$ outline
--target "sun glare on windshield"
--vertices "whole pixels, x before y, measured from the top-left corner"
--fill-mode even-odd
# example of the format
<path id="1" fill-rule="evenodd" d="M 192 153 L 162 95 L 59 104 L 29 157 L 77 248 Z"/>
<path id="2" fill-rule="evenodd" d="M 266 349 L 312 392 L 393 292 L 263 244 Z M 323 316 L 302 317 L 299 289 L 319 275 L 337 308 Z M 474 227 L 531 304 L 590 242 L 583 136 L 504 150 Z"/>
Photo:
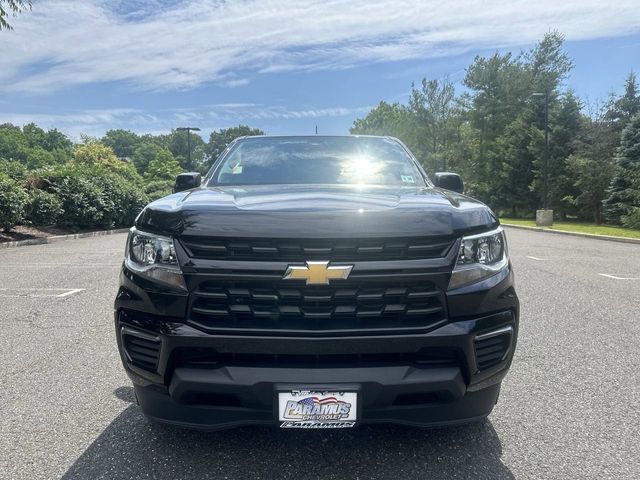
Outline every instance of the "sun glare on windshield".
<path id="1" fill-rule="evenodd" d="M 398 141 L 390 138 L 358 137 L 300 137 L 292 138 L 270 137 L 254 137 L 240 140 L 216 166 L 210 177 L 209 185 L 317 184 L 332 185 L 336 184 L 361 186 L 370 185 L 392 185 L 408 187 L 425 186 L 424 180 L 413 159 Z"/>
<path id="2" fill-rule="evenodd" d="M 363 186 L 373 182 L 372 181 L 380 172 L 384 164 L 380 161 L 376 162 L 372 161 L 367 155 L 355 155 L 346 159 L 342 165 L 342 170 L 340 178 L 346 180 L 340 183 L 349 183 L 361 186 Z"/>

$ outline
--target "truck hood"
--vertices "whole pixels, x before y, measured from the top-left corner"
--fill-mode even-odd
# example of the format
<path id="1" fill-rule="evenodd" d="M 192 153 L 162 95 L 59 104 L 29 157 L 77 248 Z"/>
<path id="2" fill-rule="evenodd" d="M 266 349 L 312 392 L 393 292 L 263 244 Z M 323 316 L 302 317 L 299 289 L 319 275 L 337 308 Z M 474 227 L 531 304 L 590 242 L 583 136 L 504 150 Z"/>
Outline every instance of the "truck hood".
<path id="1" fill-rule="evenodd" d="M 399 237 L 404 236 L 446 236 L 491 228 L 498 225 L 498 220 L 488 207 L 478 201 L 466 196 L 437 188 L 332 186 L 316 185 L 279 185 L 271 186 L 213 187 L 196 189 L 167 196 L 148 205 L 136 219 L 136 227 L 142 230 L 174 235 L 192 235 L 232 237 L 303 238 Z"/>

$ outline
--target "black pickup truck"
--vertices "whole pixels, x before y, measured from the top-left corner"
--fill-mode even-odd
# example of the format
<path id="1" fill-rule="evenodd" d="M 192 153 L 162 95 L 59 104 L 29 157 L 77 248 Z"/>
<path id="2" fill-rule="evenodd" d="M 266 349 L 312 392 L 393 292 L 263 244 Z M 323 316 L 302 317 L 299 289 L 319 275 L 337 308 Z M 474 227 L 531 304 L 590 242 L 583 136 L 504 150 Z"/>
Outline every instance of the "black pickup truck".
<path id="1" fill-rule="evenodd" d="M 483 419 L 492 411 L 513 356 L 518 330 L 519 308 L 505 236 L 497 218 L 487 206 L 462 194 L 462 180 L 454 173 L 436 173 L 431 180 L 407 148 L 397 138 L 368 136 L 262 136 L 238 138 L 223 152 L 203 179 L 196 173 L 179 174 L 173 194 L 153 202 L 140 213 L 128 237 L 115 306 L 116 336 L 123 364 L 134 385 L 138 403 L 148 418 L 181 426 L 209 429 L 268 423 L 291 428 L 344 428 L 366 423 L 390 422 L 420 426 L 452 424 Z"/>

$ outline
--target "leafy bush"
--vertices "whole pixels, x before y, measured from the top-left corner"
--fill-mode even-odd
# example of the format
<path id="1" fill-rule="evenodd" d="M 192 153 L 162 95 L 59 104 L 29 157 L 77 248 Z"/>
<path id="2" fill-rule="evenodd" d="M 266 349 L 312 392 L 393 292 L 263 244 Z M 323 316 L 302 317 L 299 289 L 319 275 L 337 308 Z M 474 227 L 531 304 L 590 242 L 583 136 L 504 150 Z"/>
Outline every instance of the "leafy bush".
<path id="1" fill-rule="evenodd" d="M 149 182 L 145 187 L 145 192 L 148 197 L 149 201 L 153 201 L 160 198 L 173 193 L 174 180 L 160 180 Z"/>
<path id="2" fill-rule="evenodd" d="M 176 176 L 184 170 L 168 149 L 161 149 L 149 164 L 147 170 L 144 174 L 145 179 L 152 181 L 163 180 L 175 180 Z"/>
<path id="3" fill-rule="evenodd" d="M 27 168 L 22 164 L 16 161 L 13 161 L 0 158 L 0 175 L 4 174 L 8 177 L 15 182 L 23 182 L 27 175 Z"/>
<path id="4" fill-rule="evenodd" d="M 103 213 L 103 216 L 100 227 L 109 228 L 128 226 L 132 226 L 136 216 L 148 202 L 146 194 L 137 186 L 123 178 L 113 174 L 106 173 L 99 177 L 106 199 L 105 203 L 106 207 Z"/>
<path id="5" fill-rule="evenodd" d="M 65 225 L 83 228 L 111 228 L 132 225 L 136 216 L 147 202 L 147 197 L 138 185 L 115 173 L 101 166 L 71 164 L 41 172 L 42 180 L 41 184 L 46 191 L 56 194 L 62 202 L 64 213 L 60 223 Z"/>
<path id="6" fill-rule="evenodd" d="M 59 169 L 51 170 L 43 174 L 43 184 L 48 192 L 55 194 L 61 200 L 64 212 L 61 223 L 65 225 L 83 228 L 91 227 L 101 222 L 106 205 L 104 194 L 101 188 L 95 184 L 92 178 L 79 169 L 66 166 Z"/>
<path id="7" fill-rule="evenodd" d="M 26 210 L 26 220 L 33 225 L 39 226 L 55 224 L 64 213 L 63 204 L 62 200 L 55 194 L 38 189 L 34 189 L 29 192 L 29 201 Z"/>
<path id="8" fill-rule="evenodd" d="M 0 226 L 4 231 L 8 231 L 15 225 L 19 223 L 23 220 L 25 209 L 28 199 L 26 191 L 7 175 L 0 172 Z"/>

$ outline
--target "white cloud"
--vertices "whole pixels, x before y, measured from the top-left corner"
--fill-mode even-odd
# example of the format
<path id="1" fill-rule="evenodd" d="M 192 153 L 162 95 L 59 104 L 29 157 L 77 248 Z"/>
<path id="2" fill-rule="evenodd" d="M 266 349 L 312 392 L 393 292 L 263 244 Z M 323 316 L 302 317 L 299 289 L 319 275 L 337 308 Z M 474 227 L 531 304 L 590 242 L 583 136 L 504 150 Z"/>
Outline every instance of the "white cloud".
<path id="1" fill-rule="evenodd" d="M 465 0 L 444 2 L 440 0 L 330 0 L 303 2 L 292 0 L 234 0 L 224 1 L 187 0 L 181 3 L 155 0 L 151 3 L 102 0 L 42 0 L 34 3 L 33 11 L 24 13 L 14 20 L 15 32 L 2 32 L 0 81 L 6 90 L 45 92 L 86 83 L 124 81 L 140 89 L 186 89 L 211 81 L 230 86 L 246 85 L 250 73 L 308 69 L 341 69 L 362 63 L 443 56 L 478 48 L 520 45 L 533 42 L 551 29 L 559 29 L 571 40 L 624 35 L 640 30 L 640 10 L 636 0 L 605 2 L 597 0 L 482 1 Z"/>
<path id="2" fill-rule="evenodd" d="M 134 119 L 137 123 L 152 122 L 157 118 L 151 115 L 146 115 L 141 111 L 134 109 L 106 109 L 104 110 L 85 110 L 64 114 L 34 113 L 35 114 L 13 113 L 0 113 L 0 123 L 10 122 L 19 125 L 21 125 L 32 122 L 46 127 L 60 125 L 65 125 L 73 123 L 81 123 L 89 125 L 101 124 L 115 122 L 123 118 Z"/>
<path id="3" fill-rule="evenodd" d="M 94 136 L 100 136 L 110 128 L 126 128 L 119 125 L 127 125 L 133 127 L 137 130 L 147 132 L 162 122 L 157 116 L 140 110 L 127 108 L 118 109 L 90 109 L 57 114 L 45 113 L 6 113 L 0 112 L 0 123 L 10 123 L 21 126 L 30 123 L 34 123 L 43 128 L 56 128 L 70 135 L 75 139 L 79 139 L 81 134 L 86 134 Z"/>
<path id="4" fill-rule="evenodd" d="M 224 82 L 224 85 L 228 87 L 238 87 L 247 85 L 250 83 L 249 79 L 245 78 L 242 78 L 238 79 L 234 79 Z"/>
<path id="5" fill-rule="evenodd" d="M 311 118 L 355 117 L 369 111 L 371 107 L 367 106 L 354 108 L 336 107 L 324 108 L 290 109 L 277 105 L 264 105 L 235 103 L 206 105 L 196 109 L 168 109 L 156 111 L 152 114 L 141 110 L 123 108 L 119 109 L 85 110 L 54 114 L 42 113 L 0 113 L 0 123 L 12 123 L 16 125 L 22 125 L 33 122 L 43 128 L 57 128 L 77 140 L 83 134 L 100 137 L 108 130 L 114 128 L 128 129 L 140 133 L 150 133 L 154 134 L 167 133 L 178 125 L 193 122 L 206 125 L 215 124 L 219 127 L 202 128 L 204 132 L 234 124 L 245 123 L 264 128 L 264 124 L 274 120 L 285 120 Z"/>

